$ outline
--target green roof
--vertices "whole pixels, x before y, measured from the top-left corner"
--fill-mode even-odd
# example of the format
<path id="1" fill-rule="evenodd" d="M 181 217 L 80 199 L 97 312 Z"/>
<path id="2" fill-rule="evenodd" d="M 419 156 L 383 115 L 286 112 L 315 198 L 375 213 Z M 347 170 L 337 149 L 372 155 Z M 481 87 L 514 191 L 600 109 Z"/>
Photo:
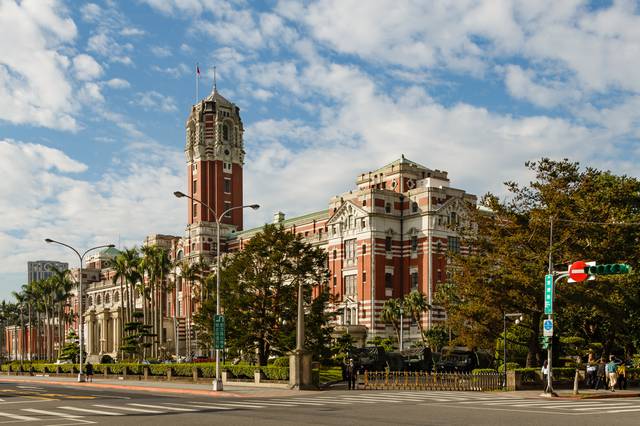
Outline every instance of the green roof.
<path id="1" fill-rule="evenodd" d="M 322 210 L 295 217 L 284 220 L 281 224 L 286 227 L 286 226 L 300 221 L 305 222 L 311 221 L 312 219 L 329 218 L 328 208 L 323 210 Z M 236 237 L 239 237 L 259 232 L 263 229 L 264 225 L 261 226 L 241 231 L 236 233 Z"/>
<path id="2" fill-rule="evenodd" d="M 99 252 L 100 254 L 109 256 L 114 257 L 120 254 L 121 253 L 120 250 L 119 250 L 114 247 L 108 247 L 103 249 Z"/>

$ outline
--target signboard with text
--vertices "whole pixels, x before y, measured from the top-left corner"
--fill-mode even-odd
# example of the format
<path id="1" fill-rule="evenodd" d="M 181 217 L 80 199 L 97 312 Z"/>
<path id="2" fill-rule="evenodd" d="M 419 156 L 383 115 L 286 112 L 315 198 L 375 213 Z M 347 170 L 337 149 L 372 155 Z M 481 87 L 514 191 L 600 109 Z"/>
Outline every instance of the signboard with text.
<path id="1" fill-rule="evenodd" d="M 553 275 L 547 274 L 545 277 L 545 288 L 544 299 L 545 303 L 544 308 L 544 314 L 553 314 Z"/>
<path id="2" fill-rule="evenodd" d="M 224 349 L 225 345 L 225 320 L 223 315 L 215 315 L 214 320 L 214 349 L 220 350 Z"/>
<path id="3" fill-rule="evenodd" d="M 543 323 L 543 336 L 546 337 L 552 337 L 553 335 L 553 320 L 549 319 L 545 319 Z"/>

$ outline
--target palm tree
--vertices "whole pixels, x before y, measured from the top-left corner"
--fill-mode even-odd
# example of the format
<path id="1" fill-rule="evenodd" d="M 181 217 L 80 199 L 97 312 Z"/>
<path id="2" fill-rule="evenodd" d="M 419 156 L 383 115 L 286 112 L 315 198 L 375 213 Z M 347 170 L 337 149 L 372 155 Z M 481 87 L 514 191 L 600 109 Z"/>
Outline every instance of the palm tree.
<path id="1" fill-rule="evenodd" d="M 187 348 L 186 353 L 190 354 L 192 348 L 191 345 L 191 322 L 192 306 L 193 302 L 192 297 L 192 282 L 198 278 L 199 272 L 197 264 L 189 264 L 188 261 L 183 261 L 181 268 L 181 276 L 187 283 L 187 305 L 185 310 L 186 316 Z M 185 289 L 183 285 L 183 293 L 185 293 Z"/>
<path id="2" fill-rule="evenodd" d="M 52 315 L 55 310 L 57 317 L 57 339 L 59 343 L 58 348 L 58 352 L 60 352 L 62 348 L 62 343 L 65 338 L 64 334 L 63 313 L 66 307 L 70 292 L 74 284 L 70 278 L 70 271 L 53 268 L 53 274 L 50 278 L 51 286 L 51 292 L 50 299 L 52 303 Z"/>
<path id="3" fill-rule="evenodd" d="M 120 320 L 120 342 L 124 342 L 125 330 L 125 323 L 131 321 L 130 317 L 132 312 L 131 299 L 129 292 L 129 286 L 134 284 L 138 279 L 138 273 L 137 269 L 139 261 L 137 256 L 137 249 L 126 249 L 118 254 L 115 258 L 112 266 L 115 271 L 115 274 L 112 280 L 113 283 L 119 282 L 120 288 L 119 316 Z M 126 318 L 125 317 L 125 312 L 124 305 L 126 300 L 127 305 Z M 125 297 L 125 286 L 127 290 L 127 294 Z M 124 352 L 122 352 L 121 357 L 124 358 Z"/>
<path id="4" fill-rule="evenodd" d="M 398 299 L 391 298 L 385 301 L 382 307 L 381 318 L 384 323 L 392 325 L 396 334 L 397 340 L 399 344 L 400 341 L 399 327 L 400 309 L 400 304 Z"/>
<path id="5" fill-rule="evenodd" d="M 417 323 L 423 343 L 426 344 L 426 340 L 424 334 L 423 325 L 421 319 L 423 311 L 424 312 L 431 309 L 431 307 L 427 301 L 426 296 L 418 290 L 414 290 L 409 294 L 404 297 L 403 303 L 413 320 Z"/>
<path id="6" fill-rule="evenodd" d="M 23 359 L 24 355 L 24 319 L 23 314 L 24 306 L 26 302 L 26 298 L 23 292 L 14 292 L 12 294 L 16 301 L 16 306 L 19 312 L 20 338 L 16 345 L 15 358 L 19 357 L 18 356 L 18 347 L 20 347 L 20 363 L 22 364 Z"/>

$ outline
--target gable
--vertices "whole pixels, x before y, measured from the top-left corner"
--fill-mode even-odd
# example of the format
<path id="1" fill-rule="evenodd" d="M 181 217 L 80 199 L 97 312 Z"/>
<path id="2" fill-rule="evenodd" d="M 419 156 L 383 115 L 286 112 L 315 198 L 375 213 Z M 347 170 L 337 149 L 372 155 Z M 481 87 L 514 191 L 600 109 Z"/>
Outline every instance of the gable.
<path id="1" fill-rule="evenodd" d="M 350 201 L 346 201 L 330 218 L 327 223 L 329 225 L 340 223 L 349 223 L 350 220 L 369 216 L 368 213 Z"/>

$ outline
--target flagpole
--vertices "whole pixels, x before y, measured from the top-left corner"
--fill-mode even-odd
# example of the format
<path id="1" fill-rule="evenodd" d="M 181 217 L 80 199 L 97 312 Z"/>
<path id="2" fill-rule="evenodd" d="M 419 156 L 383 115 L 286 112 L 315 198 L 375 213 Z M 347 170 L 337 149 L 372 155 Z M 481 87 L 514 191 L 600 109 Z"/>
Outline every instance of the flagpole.
<path id="1" fill-rule="evenodd" d="M 196 96 L 195 103 L 197 103 L 199 99 L 199 80 L 200 74 L 199 69 L 199 65 L 197 62 L 196 69 Z"/>

